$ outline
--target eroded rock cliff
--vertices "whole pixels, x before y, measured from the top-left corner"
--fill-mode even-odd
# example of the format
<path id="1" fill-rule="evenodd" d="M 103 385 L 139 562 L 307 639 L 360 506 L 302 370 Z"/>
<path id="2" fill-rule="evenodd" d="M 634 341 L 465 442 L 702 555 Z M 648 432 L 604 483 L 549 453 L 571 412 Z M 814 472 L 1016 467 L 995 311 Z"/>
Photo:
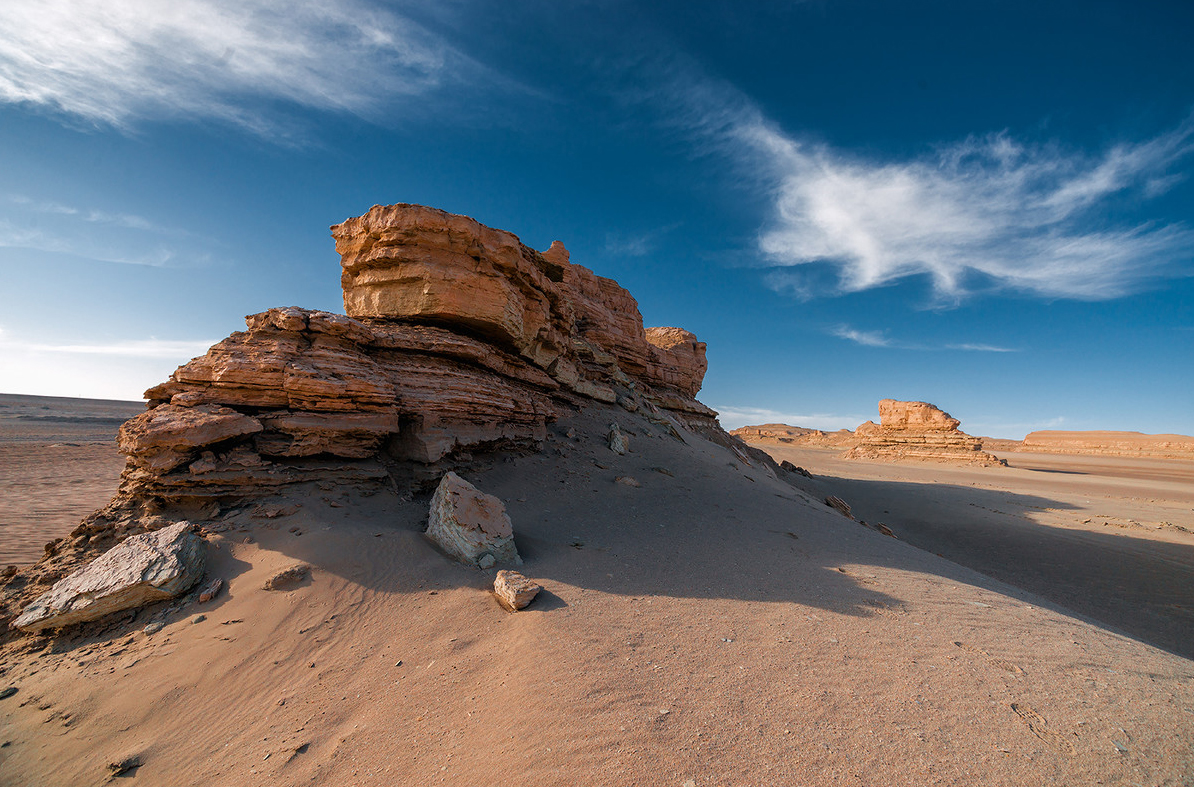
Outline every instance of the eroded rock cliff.
<path id="1" fill-rule="evenodd" d="M 393 462 L 435 463 L 455 453 L 498 445 L 535 447 L 560 409 L 592 399 L 647 411 L 680 427 L 717 431 L 716 414 L 695 400 L 706 370 L 705 345 L 682 328 L 645 328 L 635 299 L 614 281 L 573 263 L 559 241 L 540 254 L 506 231 L 489 228 L 472 219 L 421 205 L 380 206 L 331 228 L 341 260 L 345 315 L 292 307 L 272 309 L 246 318 L 246 331 L 234 333 L 145 393 L 150 409 L 121 427 L 120 446 L 129 458 L 120 493 L 126 502 L 242 498 L 292 483 L 342 473 L 354 478 L 383 478 Z"/>

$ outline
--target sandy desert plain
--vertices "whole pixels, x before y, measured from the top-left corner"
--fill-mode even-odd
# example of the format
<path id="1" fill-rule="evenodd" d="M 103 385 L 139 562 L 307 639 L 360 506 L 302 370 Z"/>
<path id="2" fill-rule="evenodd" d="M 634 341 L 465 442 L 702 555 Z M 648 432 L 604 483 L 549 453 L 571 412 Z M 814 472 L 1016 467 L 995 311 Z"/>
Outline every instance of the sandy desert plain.
<path id="1" fill-rule="evenodd" d="M 234 516 L 235 530 L 213 537 L 212 570 L 229 580 L 230 592 L 215 602 L 169 611 L 166 629 L 151 637 L 141 632 L 153 609 L 122 627 L 0 652 L 1 683 L 20 689 L 0 703 L 0 783 L 16 785 L 105 784 L 108 764 L 134 752 L 145 764 L 115 781 L 148 784 L 487 784 L 513 774 L 524 784 L 678 785 L 815 784 L 1191 784 L 1194 766 L 1194 462 L 1007 453 L 1008 469 L 842 460 L 837 449 L 765 446 L 777 460 L 791 460 L 814 474 L 795 487 L 709 443 L 677 444 L 618 413 L 578 414 L 553 428 L 550 453 L 494 460 L 468 477 L 507 501 L 528 573 L 547 588 L 529 609 L 510 616 L 485 592 L 492 574 L 448 562 L 421 538 L 427 500 L 311 487 L 293 496 L 302 506 L 279 520 Z M 142 404 L 7 396 L 0 399 L 0 541 L 6 562 L 33 562 L 45 541 L 69 532 L 82 515 L 108 502 L 124 461 L 114 446 L 115 425 Z M 282 597 L 257 590 L 265 576 L 297 559 L 316 567 L 308 584 Z M 631 454 L 613 455 L 602 440 L 606 419 L 618 417 L 635 436 Z M 888 524 L 897 540 L 866 529 L 819 503 L 829 493 L 849 501 L 858 519 Z M 623 473 L 641 480 L 639 489 L 612 482 Z"/>
<path id="2" fill-rule="evenodd" d="M 562 246 L 535 253 L 510 234 L 422 206 L 390 205 L 335 227 L 348 316 L 286 307 L 261 314 L 148 392 L 149 404 L 0 397 L 0 551 L 19 568 L 0 577 L 0 783 L 7 785 L 554 785 L 712 787 L 747 785 L 1192 785 L 1194 772 L 1194 462 L 1006 453 L 1008 468 L 841 460 L 836 451 L 764 444 L 769 453 L 807 469 L 806 477 L 727 435 L 695 397 L 705 372 L 704 345 L 680 328 L 644 328 L 633 298 L 616 284 L 570 262 Z M 206 556 L 206 577 L 174 598 L 67 628 L 20 632 L 7 625 L 38 595 L 130 536 L 175 530 L 191 521 Z M 509 613 L 492 594 L 496 570 L 451 560 L 425 536 L 433 490 L 449 469 L 505 504 L 524 573 L 544 588 L 525 610 Z M 468 313 L 430 325 L 407 312 L 412 281 L 424 295 L 474 289 L 447 302 Z M 507 296 L 552 306 L 532 332 L 505 321 Z M 852 518 L 825 503 L 832 495 L 852 505 Z M 224 585 L 205 601 L 198 590 L 217 578 Z"/>

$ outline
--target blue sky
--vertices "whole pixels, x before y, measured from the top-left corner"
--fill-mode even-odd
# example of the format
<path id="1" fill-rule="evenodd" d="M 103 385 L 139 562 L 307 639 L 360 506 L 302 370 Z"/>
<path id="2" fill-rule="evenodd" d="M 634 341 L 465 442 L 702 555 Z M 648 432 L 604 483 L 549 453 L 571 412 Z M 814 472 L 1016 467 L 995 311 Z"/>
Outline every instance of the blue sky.
<path id="1" fill-rule="evenodd" d="M 957 416 L 971 433 L 1018 437 L 1033 429 L 1117 429 L 1194 434 L 1194 17 L 1190 3 L 1066 2 L 548 3 L 422 3 L 109 0 L 103 3 L 45 0 L 0 8 L 0 392 L 130 399 L 242 324 L 243 315 L 283 304 L 341 311 L 338 262 L 327 228 L 378 203 L 416 202 L 470 215 L 540 248 L 562 239 L 576 261 L 617 280 L 637 297 L 647 324 L 684 326 L 709 343 L 710 368 L 701 399 L 722 412 L 726 427 L 774 420 L 825 428 L 855 427 L 886 397 L 932 401 Z"/>

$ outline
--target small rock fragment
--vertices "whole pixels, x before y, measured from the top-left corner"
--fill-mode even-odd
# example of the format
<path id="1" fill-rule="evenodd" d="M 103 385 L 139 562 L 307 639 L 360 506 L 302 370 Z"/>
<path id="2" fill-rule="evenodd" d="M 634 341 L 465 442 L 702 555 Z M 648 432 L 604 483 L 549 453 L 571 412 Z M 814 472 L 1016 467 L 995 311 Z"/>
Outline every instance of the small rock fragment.
<path id="1" fill-rule="evenodd" d="M 503 570 L 498 572 L 494 585 L 494 593 L 508 610 L 515 611 L 525 608 L 543 588 L 517 571 Z"/>
<path id="2" fill-rule="evenodd" d="M 134 769 L 138 768 L 143 764 L 140 755 L 128 755 L 116 761 L 110 762 L 107 767 L 111 776 L 118 776 Z"/>
<path id="3" fill-rule="evenodd" d="M 206 603 L 217 597 L 223 586 L 223 580 L 220 578 L 214 578 L 203 587 L 199 593 L 198 600 L 201 603 Z"/>
<path id="4" fill-rule="evenodd" d="M 665 467 L 653 467 L 652 470 L 659 473 L 670 477 L 674 477 L 674 473 Z"/>
<path id="5" fill-rule="evenodd" d="M 296 564 L 273 574 L 263 585 L 263 589 L 268 591 L 281 590 L 289 590 L 294 588 L 308 577 L 311 567 L 306 564 Z"/>
<path id="6" fill-rule="evenodd" d="M 250 515 L 253 518 L 263 518 L 270 519 L 289 516 L 297 512 L 302 505 L 297 503 L 289 506 L 274 506 L 260 505 L 255 508 Z"/>
<path id="7" fill-rule="evenodd" d="M 851 508 L 846 502 L 835 496 L 830 496 L 825 499 L 825 504 L 838 511 L 845 516 L 852 519 Z"/>
<path id="8" fill-rule="evenodd" d="M 15 687 L 10 686 L 0 690 L 0 700 L 5 699 L 12 696 L 17 693 L 18 689 Z"/>
<path id="9" fill-rule="evenodd" d="M 207 619 L 205 615 L 200 614 L 195 616 L 191 620 L 191 624 L 197 624 L 202 622 Z"/>
<path id="10" fill-rule="evenodd" d="M 641 487 L 641 483 L 632 477 L 626 476 L 617 476 L 614 483 L 636 488 Z"/>
<path id="11" fill-rule="evenodd" d="M 787 460 L 783 460 L 780 465 L 781 469 L 793 473 L 800 475 L 807 478 L 813 478 L 807 470 L 802 467 L 794 465 L 793 463 Z"/>
<path id="12" fill-rule="evenodd" d="M 610 430 L 608 436 L 609 449 L 620 455 L 624 455 L 629 450 L 629 442 L 627 437 L 622 431 L 617 423 L 610 424 Z"/>
<path id="13" fill-rule="evenodd" d="M 150 623 L 144 627 L 143 631 L 145 634 L 150 636 L 157 633 L 163 629 L 165 625 L 163 622 L 158 621 Z"/>

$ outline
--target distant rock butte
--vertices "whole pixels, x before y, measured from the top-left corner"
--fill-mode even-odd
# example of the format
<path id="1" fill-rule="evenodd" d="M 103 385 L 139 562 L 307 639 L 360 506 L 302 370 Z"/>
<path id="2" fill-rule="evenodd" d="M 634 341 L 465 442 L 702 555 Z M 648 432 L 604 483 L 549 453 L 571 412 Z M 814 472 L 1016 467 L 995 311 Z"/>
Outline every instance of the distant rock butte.
<path id="1" fill-rule="evenodd" d="M 756 426 L 746 426 L 730 431 L 731 435 L 738 437 L 750 444 L 796 445 L 814 447 L 849 447 L 854 445 L 855 441 L 854 433 L 846 429 L 830 432 L 782 424 L 765 424 Z"/>
<path id="2" fill-rule="evenodd" d="M 909 402 L 886 399 L 879 402 L 880 425 L 869 421 L 859 426 L 854 433 L 856 446 L 841 455 L 848 459 L 936 461 L 962 464 L 1001 465 L 1006 463 L 991 454 L 982 451 L 981 440 L 966 434 L 959 429 L 960 422 L 935 406 L 924 402 Z"/>
<path id="3" fill-rule="evenodd" d="M 698 431 L 720 432 L 715 412 L 695 400 L 706 370 L 705 344 L 680 328 L 645 328 L 635 299 L 614 281 L 573 263 L 558 240 L 543 254 L 526 246 L 512 233 L 487 227 L 472 219 L 419 205 L 380 206 L 331 228 L 341 260 L 345 315 L 293 307 L 275 308 L 246 318 L 246 331 L 234 333 L 145 393 L 151 409 L 122 426 L 119 445 L 129 458 L 118 501 L 235 498 L 310 479 L 385 477 L 385 462 L 435 463 L 454 452 L 504 445 L 534 447 L 542 441 L 560 406 L 594 400 L 647 410 L 652 415 Z"/>

